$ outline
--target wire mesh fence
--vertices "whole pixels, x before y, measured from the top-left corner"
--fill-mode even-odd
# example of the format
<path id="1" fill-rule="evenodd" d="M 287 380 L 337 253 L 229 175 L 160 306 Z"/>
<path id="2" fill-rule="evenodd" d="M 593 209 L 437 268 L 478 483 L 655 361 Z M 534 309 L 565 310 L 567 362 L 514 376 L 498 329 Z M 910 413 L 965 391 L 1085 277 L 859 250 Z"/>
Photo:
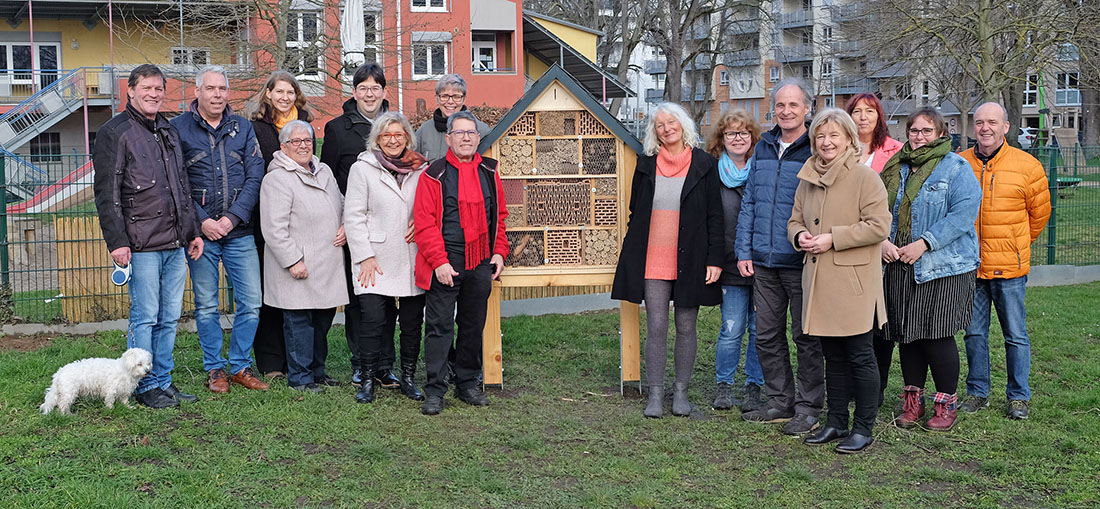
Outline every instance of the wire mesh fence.
<path id="1" fill-rule="evenodd" d="M 39 323 L 79 323 L 124 318 L 128 315 L 129 301 L 126 287 L 116 287 L 108 281 L 112 264 L 103 240 L 93 200 L 91 158 L 82 154 L 21 156 L 0 151 L 0 215 L 0 279 L 4 291 L 0 293 L 0 322 L 13 321 Z M 1100 147 L 1043 148 L 1029 150 L 1047 169 L 1053 211 L 1048 226 L 1032 246 L 1032 265 L 1057 264 L 1084 265 L 1100 264 Z M 11 181 L 12 168 L 20 168 L 23 175 L 29 163 L 49 177 L 35 181 Z M 223 311 L 232 312 L 232 290 L 223 276 L 220 300 Z M 556 290 L 552 295 L 568 295 L 610 290 L 605 288 L 570 287 Z M 184 314 L 192 312 L 193 301 L 189 282 L 184 297 Z M 507 298 L 547 297 L 551 294 L 526 292 L 503 296 Z"/>

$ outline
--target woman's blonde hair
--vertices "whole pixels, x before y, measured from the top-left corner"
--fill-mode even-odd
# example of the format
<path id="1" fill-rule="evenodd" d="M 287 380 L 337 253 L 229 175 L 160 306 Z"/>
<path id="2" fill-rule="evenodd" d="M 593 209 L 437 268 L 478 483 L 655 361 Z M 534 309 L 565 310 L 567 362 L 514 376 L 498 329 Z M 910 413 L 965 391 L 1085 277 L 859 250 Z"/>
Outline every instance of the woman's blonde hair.
<path id="1" fill-rule="evenodd" d="M 751 115 L 745 110 L 739 108 L 729 110 L 721 115 L 711 132 L 706 144 L 706 151 L 717 159 L 725 151 L 724 132 L 738 125 L 750 133 L 750 145 L 745 157 L 752 157 L 755 146 L 761 137 L 762 128 Z"/>
<path id="2" fill-rule="evenodd" d="M 398 112 L 386 112 L 375 119 L 371 130 L 366 141 L 366 150 L 373 150 L 378 149 L 377 137 L 383 132 L 394 122 L 400 123 L 406 136 L 406 149 L 416 151 L 416 142 L 411 125 L 407 118 L 402 114 Z"/>
<path id="3" fill-rule="evenodd" d="M 645 155 L 650 156 L 656 155 L 660 145 L 655 126 L 657 115 L 663 113 L 673 116 L 680 123 L 682 130 L 682 139 L 686 148 L 692 148 L 699 144 L 698 130 L 692 118 L 683 107 L 677 104 L 666 102 L 658 105 L 646 124 L 645 132 L 643 140 L 643 147 Z"/>
<path id="4" fill-rule="evenodd" d="M 823 109 L 815 115 L 811 123 L 808 134 L 811 144 L 811 150 L 812 154 L 816 155 L 816 147 L 815 138 L 817 130 L 827 123 L 834 123 L 843 130 L 848 137 L 850 145 L 858 156 L 861 152 L 857 127 L 849 114 L 843 110 L 835 107 L 831 107 Z"/>

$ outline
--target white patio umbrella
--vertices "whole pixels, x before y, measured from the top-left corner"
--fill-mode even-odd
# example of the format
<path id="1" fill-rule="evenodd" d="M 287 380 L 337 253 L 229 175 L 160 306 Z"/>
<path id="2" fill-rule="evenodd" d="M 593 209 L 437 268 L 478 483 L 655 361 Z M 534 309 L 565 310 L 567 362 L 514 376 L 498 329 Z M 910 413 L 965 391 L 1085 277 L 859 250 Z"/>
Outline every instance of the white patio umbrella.
<path id="1" fill-rule="evenodd" d="M 343 61 L 346 65 L 350 64 L 356 66 L 364 62 L 363 52 L 365 48 L 365 32 L 363 8 L 363 0 L 344 0 L 344 10 L 341 21 L 341 41 L 343 56 Z"/>

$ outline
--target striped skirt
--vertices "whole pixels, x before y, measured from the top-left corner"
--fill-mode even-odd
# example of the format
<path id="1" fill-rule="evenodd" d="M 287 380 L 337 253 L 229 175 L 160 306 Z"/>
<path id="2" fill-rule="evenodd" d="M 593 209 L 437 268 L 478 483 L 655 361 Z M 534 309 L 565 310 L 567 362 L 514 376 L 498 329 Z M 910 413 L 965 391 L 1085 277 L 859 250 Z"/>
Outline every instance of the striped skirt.
<path id="1" fill-rule="evenodd" d="M 888 322 L 885 328 L 885 339 L 902 343 L 908 343 L 923 339 L 935 339 L 953 336 L 968 326 L 971 318 L 976 279 L 976 270 L 961 274 L 939 278 L 920 284 L 915 283 L 913 266 L 900 261 L 886 264 L 884 278 L 884 289 Z"/>

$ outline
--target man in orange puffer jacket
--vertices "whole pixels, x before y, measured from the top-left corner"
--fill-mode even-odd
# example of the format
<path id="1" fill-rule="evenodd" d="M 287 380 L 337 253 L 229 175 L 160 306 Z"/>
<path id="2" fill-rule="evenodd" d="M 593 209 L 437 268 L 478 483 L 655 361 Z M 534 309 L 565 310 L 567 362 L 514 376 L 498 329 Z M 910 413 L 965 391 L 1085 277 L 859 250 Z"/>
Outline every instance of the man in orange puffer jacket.
<path id="1" fill-rule="evenodd" d="M 976 223 L 981 261 L 978 271 L 971 322 L 964 335 L 968 361 L 967 389 L 968 397 L 960 408 L 972 413 L 987 406 L 991 388 L 989 348 L 990 302 L 995 306 L 1005 341 L 1007 372 L 1007 417 L 1014 419 L 1027 419 L 1029 399 L 1030 345 L 1025 320 L 1025 286 L 1030 267 L 1030 246 L 1044 229 L 1051 212 L 1049 188 L 1044 168 L 1033 156 L 1004 142 L 1010 127 L 1006 111 L 1002 105 L 991 101 L 982 105 L 975 111 L 974 120 L 977 146 L 961 153 L 971 164 L 982 187 L 981 207 Z"/>

